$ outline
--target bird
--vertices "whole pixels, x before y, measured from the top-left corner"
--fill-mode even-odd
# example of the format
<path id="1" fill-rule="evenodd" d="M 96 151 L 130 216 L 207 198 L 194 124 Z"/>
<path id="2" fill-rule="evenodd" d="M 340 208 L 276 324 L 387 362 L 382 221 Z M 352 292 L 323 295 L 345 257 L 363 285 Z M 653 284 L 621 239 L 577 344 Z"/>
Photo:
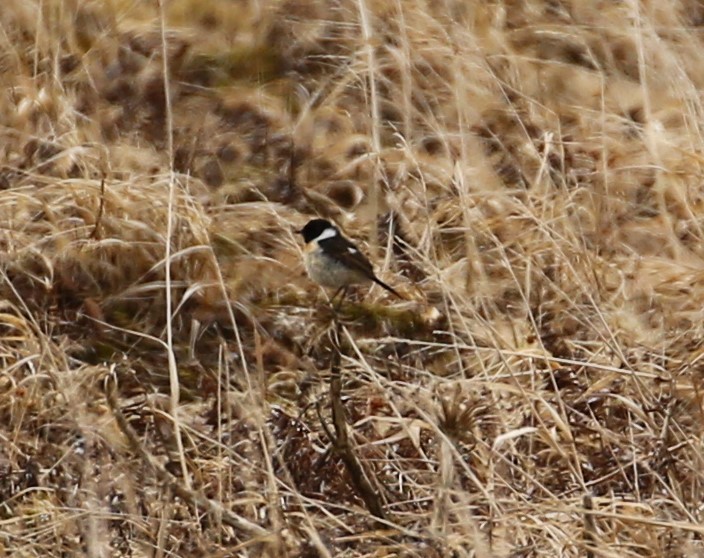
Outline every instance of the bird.
<path id="1" fill-rule="evenodd" d="M 344 297 L 349 286 L 355 284 L 374 282 L 400 299 L 404 297 L 376 276 L 372 265 L 368 258 L 329 221 L 320 218 L 311 220 L 301 229 L 296 232 L 302 235 L 306 245 L 305 252 L 305 266 L 310 279 L 322 286 L 337 289 L 332 297 L 331 302 L 335 300 L 338 294 L 342 293 L 341 302 Z"/>

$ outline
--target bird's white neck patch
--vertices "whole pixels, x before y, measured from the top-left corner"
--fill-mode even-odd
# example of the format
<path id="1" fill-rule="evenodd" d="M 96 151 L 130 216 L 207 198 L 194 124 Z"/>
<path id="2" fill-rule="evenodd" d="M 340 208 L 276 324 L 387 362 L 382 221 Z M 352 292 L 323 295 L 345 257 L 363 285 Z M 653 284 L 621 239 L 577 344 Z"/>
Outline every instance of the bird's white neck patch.
<path id="1" fill-rule="evenodd" d="M 320 234 L 320 235 L 314 239 L 315 242 L 319 242 L 327 239 L 332 238 L 338 235 L 338 231 L 333 227 L 329 227 L 325 229 Z"/>

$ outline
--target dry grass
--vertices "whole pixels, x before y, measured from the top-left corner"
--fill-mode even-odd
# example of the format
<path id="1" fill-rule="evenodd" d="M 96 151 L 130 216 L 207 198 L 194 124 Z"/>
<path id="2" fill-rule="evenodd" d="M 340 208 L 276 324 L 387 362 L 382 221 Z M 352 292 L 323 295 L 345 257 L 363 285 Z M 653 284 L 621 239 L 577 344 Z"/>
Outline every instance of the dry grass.
<path id="1" fill-rule="evenodd" d="M 702 384 L 704 252 L 702 4 L 694 0 L 663 2 L 342 0 L 168 1 L 161 14 L 156 1 L 12 0 L 0 12 L 0 189 L 0 556 L 262 556 L 691 557 L 704 555 L 702 508 L 704 489 Z M 382 276 L 410 298 L 404 303 L 376 289 L 341 308 L 341 389 L 354 450 L 385 509 L 382 524 L 367 511 L 320 421 L 330 430 L 331 313 L 320 290 L 304 277 L 295 229 L 315 214 L 334 219 L 371 252 Z M 117 388 L 112 409 L 105 392 L 107 384 Z"/>

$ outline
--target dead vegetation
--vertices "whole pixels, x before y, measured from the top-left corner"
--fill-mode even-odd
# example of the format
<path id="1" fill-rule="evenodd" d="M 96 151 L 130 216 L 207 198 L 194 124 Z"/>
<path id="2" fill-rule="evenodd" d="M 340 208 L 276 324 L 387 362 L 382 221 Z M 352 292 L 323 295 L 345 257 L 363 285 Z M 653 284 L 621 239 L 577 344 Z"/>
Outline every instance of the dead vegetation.
<path id="1" fill-rule="evenodd" d="M 702 309 L 704 298 L 701 29 L 704 7 L 696 0 L 661 2 L 341 0 L 200 1 L 138 2 L 120 0 L 11 0 L 0 12 L 0 295 L 0 556 L 503 556 L 686 557 L 702 555 Z M 382 276 L 411 299 L 397 302 L 376 288 L 342 305 L 339 339 L 332 341 L 334 319 L 322 293 L 304 275 L 295 229 L 316 214 L 335 220 L 368 248 Z M 351 454 L 336 453 L 330 399 L 331 363 L 347 416 Z M 369 513 L 348 463 L 356 457 L 381 507 Z"/>

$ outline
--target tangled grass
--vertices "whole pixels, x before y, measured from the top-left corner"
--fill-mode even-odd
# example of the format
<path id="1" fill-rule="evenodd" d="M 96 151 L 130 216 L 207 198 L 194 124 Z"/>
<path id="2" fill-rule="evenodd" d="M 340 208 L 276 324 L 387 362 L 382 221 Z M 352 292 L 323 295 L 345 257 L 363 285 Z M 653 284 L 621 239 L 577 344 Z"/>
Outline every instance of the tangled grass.
<path id="1" fill-rule="evenodd" d="M 660 2 L 344 0 L 195 1 L 13 0 L 0 10 L 0 189 L 0 554 L 16 556 L 506 556 L 700 556 L 704 551 L 702 520 L 702 304 L 704 300 L 702 140 L 704 69 L 699 61 L 704 8 L 695 0 Z M 361 290 L 334 316 L 322 292 L 304 276 L 296 228 L 315 215 L 334 220 L 367 248 L 384 279 L 407 296 L 404 302 Z M 344 405 L 350 452 L 362 469 L 354 472 L 333 429 L 335 401 Z M 373 505 L 359 495 L 361 478 L 371 486 Z M 329 401 L 336 380 L 342 396 Z"/>

